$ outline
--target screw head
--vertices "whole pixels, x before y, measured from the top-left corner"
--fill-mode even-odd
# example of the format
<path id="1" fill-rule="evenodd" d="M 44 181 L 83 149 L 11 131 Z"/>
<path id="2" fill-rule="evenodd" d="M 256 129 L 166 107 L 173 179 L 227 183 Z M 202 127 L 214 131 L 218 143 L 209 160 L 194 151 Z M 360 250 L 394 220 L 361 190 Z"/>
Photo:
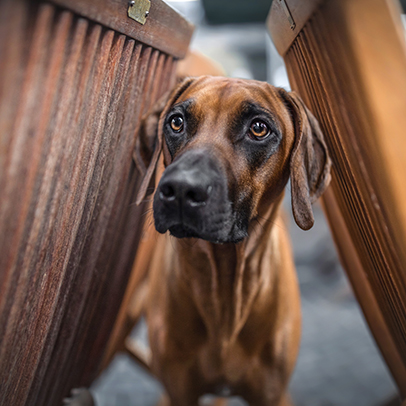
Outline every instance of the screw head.
<path id="1" fill-rule="evenodd" d="M 129 2 L 130 7 L 134 6 L 135 2 L 134 0 L 133 0 Z"/>
<path id="2" fill-rule="evenodd" d="M 145 14 L 145 18 L 148 17 L 149 13 L 149 11 L 146 11 Z"/>

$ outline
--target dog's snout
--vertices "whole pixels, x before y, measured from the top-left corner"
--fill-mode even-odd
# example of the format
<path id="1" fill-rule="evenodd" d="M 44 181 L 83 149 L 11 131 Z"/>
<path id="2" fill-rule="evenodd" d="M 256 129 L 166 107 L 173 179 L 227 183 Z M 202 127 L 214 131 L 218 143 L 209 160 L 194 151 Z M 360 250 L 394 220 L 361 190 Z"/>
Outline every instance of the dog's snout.
<path id="1" fill-rule="evenodd" d="M 195 171 L 185 172 L 175 173 L 166 177 L 162 182 L 159 189 L 159 196 L 160 200 L 168 204 L 172 203 L 175 204 L 186 205 L 192 207 L 204 206 L 208 200 L 212 189 L 212 185 Z"/>
<path id="2" fill-rule="evenodd" d="M 155 226 L 158 232 L 163 233 L 169 230 L 172 235 L 178 238 L 189 237 L 196 237 L 215 242 L 227 241 L 228 236 L 232 227 L 232 214 L 230 202 L 228 198 L 227 179 L 220 161 L 217 157 L 206 150 L 202 151 L 192 151 L 187 152 L 167 167 L 163 174 L 154 197 L 154 205 L 153 203 Z"/>

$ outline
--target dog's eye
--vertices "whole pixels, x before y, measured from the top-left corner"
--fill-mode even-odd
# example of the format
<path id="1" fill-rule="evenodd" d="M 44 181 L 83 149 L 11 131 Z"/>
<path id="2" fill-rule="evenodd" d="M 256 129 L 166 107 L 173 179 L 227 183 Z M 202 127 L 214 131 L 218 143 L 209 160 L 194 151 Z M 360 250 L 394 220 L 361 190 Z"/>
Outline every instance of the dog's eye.
<path id="1" fill-rule="evenodd" d="M 263 139 L 267 137 L 270 133 L 270 130 L 267 124 L 259 120 L 256 120 L 251 124 L 250 131 L 251 136 L 258 139 Z"/>
<path id="2" fill-rule="evenodd" d="M 173 131 L 178 133 L 179 132 L 183 129 L 184 122 L 183 118 L 179 115 L 176 115 L 171 118 L 170 125 Z"/>

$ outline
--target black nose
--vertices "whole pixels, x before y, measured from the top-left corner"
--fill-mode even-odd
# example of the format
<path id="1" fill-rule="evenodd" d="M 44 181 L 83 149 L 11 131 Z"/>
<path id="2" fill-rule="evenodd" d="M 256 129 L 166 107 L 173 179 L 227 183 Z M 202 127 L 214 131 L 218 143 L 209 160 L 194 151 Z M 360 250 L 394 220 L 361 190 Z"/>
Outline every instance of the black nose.
<path id="1" fill-rule="evenodd" d="M 204 206 L 208 200 L 212 189 L 212 186 L 194 171 L 188 172 L 183 172 L 175 173 L 162 179 L 159 188 L 159 196 L 160 200 L 168 204 L 172 203 L 183 204 L 192 207 Z"/>

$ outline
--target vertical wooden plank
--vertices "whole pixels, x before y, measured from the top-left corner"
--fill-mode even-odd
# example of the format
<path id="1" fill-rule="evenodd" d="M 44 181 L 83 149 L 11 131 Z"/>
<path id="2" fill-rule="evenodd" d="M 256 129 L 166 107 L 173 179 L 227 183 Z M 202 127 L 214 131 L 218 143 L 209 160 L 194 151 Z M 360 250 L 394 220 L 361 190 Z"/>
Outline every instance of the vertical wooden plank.
<path id="1" fill-rule="evenodd" d="M 43 333 L 36 325 L 39 315 L 31 311 L 34 307 L 39 309 L 44 298 L 44 284 L 47 273 L 42 269 L 31 269 L 29 265 L 42 252 L 35 249 L 39 230 L 35 227 L 35 223 L 30 224 L 31 235 L 35 234 L 35 240 L 27 237 L 27 228 L 32 207 L 30 206 L 31 194 L 35 185 L 35 173 L 40 164 L 41 149 L 46 135 L 45 127 L 51 113 L 52 102 L 57 92 L 63 58 L 60 52 L 67 40 L 71 21 L 71 16 L 66 12 L 61 18 L 60 24 L 55 32 L 50 50 L 50 60 L 45 60 L 44 51 L 40 50 L 44 64 L 46 75 L 41 72 L 40 68 L 35 73 L 44 78 L 43 83 L 45 93 L 39 106 L 37 100 L 32 97 L 30 103 L 24 106 L 30 110 L 22 110 L 16 126 L 16 141 L 9 168 L 9 175 L 12 179 L 21 169 L 17 166 L 22 166 L 20 151 L 28 147 L 24 141 L 36 140 L 26 154 L 31 155 L 30 166 L 25 168 L 26 190 L 18 224 L 20 240 L 14 241 L 17 250 L 22 242 L 25 246 L 23 256 L 15 250 L 16 260 L 9 266 L 16 276 L 21 268 L 22 271 L 6 296 L 6 306 L 9 310 L 7 318 L 3 320 L 1 324 L 5 328 L 3 337 L 5 342 L 1 349 L 0 358 L 8 360 L 3 371 L 9 375 L 1 377 L 7 384 L 3 395 L 7 401 L 15 404 L 24 400 L 20 395 L 18 399 L 13 395 L 19 391 L 24 392 L 33 378 L 34 366 L 38 359 L 39 351 L 37 344 L 41 342 L 41 337 L 35 335 Z M 51 8 L 46 6 L 40 12 L 38 37 L 44 39 L 50 37 L 53 12 Z M 35 107 L 39 113 L 37 122 L 29 121 L 29 117 L 34 114 Z M 31 366 L 21 369 L 23 364 Z M 20 192 L 14 188 L 14 193 Z M 33 55 L 38 51 L 34 49 Z M 12 211 L 14 207 L 8 206 Z"/>
<path id="2" fill-rule="evenodd" d="M 0 190 L 4 190 L 1 186 L 5 184 L 6 164 L 6 154 L 11 138 L 12 125 L 14 121 L 18 103 L 18 98 L 19 92 L 15 89 L 20 89 L 23 75 L 23 67 L 24 53 L 23 47 L 9 47 L 11 37 L 18 43 L 22 44 L 26 42 L 23 34 L 23 27 L 27 26 L 28 11 L 21 1 L 3 0 L 0 3 L 0 106 L 0 134 L 3 134 L 0 138 Z M 0 275 L 0 287 L 2 278 L 5 275 Z"/>
<path id="3" fill-rule="evenodd" d="M 51 30 L 52 8 L 41 8 L 39 13 L 36 28 L 33 34 L 30 56 L 25 72 L 25 77 L 22 85 L 20 100 L 17 113 L 12 125 L 11 134 L 8 138 L 7 150 L 3 149 L 4 173 L 1 184 L 2 196 L 2 204 L 0 210 L 0 228 L 2 232 L 0 238 L 0 245 L 3 249 L 3 254 L 0 258 L 1 273 L 0 308 L 0 339 L 4 337 L 7 320 L 5 317 L 9 314 L 13 292 L 8 292 L 6 288 L 15 288 L 17 273 L 13 273 L 13 265 L 18 252 L 18 242 L 21 238 L 24 223 L 20 219 L 25 219 L 30 189 L 29 190 L 30 179 L 26 176 L 33 173 L 37 170 L 31 163 L 33 159 L 39 158 L 32 154 L 33 144 L 36 138 L 27 136 L 32 130 L 38 119 L 38 115 L 33 116 L 31 123 L 30 118 L 35 107 L 39 110 L 42 104 L 37 103 L 39 89 L 43 88 L 43 78 L 41 74 L 41 70 L 45 64 L 46 55 L 44 50 Z M 13 180 L 18 177 L 22 180 L 18 186 Z"/>

